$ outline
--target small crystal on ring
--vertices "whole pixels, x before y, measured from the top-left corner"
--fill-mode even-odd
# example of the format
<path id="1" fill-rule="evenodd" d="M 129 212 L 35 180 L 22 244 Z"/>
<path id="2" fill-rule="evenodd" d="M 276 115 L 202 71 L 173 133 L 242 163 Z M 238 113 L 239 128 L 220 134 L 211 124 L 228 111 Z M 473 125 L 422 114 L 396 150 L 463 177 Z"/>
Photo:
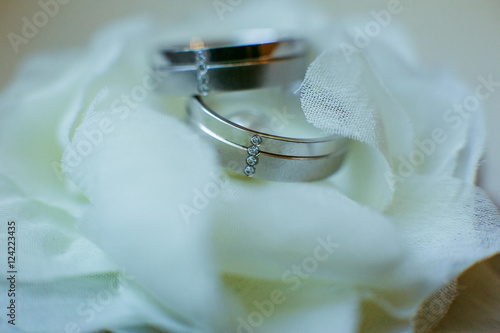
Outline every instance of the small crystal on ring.
<path id="1" fill-rule="evenodd" d="M 208 84 L 209 80 L 209 77 L 207 73 L 203 73 L 199 72 L 197 74 L 197 80 L 202 84 Z"/>
<path id="2" fill-rule="evenodd" d="M 259 154 L 259 147 L 255 146 L 249 146 L 247 150 L 248 154 L 254 156 Z"/>
<path id="3" fill-rule="evenodd" d="M 201 60 L 204 61 L 206 60 L 206 56 L 203 51 L 204 50 L 197 50 L 196 55 L 196 59 L 197 61 Z"/>
<path id="4" fill-rule="evenodd" d="M 207 96 L 208 92 L 209 92 L 209 88 L 207 84 L 205 83 L 203 83 L 198 85 L 198 92 L 203 96 Z"/>
<path id="5" fill-rule="evenodd" d="M 253 136 L 252 136 L 250 140 L 252 144 L 256 145 L 260 145 L 262 143 L 262 139 L 259 135 L 255 135 Z"/>
<path id="6" fill-rule="evenodd" d="M 206 74 L 208 72 L 208 68 L 206 62 L 201 62 L 197 63 L 197 68 L 198 72 L 203 73 L 201 74 Z"/>
<path id="7" fill-rule="evenodd" d="M 245 175 L 250 177 L 251 176 L 255 173 L 255 168 L 251 166 L 246 166 L 248 167 L 245 167 L 244 171 Z"/>
<path id="8" fill-rule="evenodd" d="M 258 162 L 258 158 L 254 156 L 248 156 L 246 160 L 246 161 L 249 166 L 253 166 L 257 164 Z"/>

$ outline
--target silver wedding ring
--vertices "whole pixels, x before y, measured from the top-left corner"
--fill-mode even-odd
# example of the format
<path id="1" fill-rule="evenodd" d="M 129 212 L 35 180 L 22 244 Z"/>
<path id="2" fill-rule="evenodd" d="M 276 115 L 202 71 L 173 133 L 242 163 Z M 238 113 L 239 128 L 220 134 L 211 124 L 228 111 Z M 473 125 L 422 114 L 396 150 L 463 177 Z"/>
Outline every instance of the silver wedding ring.
<path id="1" fill-rule="evenodd" d="M 309 139 L 303 139 L 279 136 L 261 132 L 242 126 L 223 117 L 210 109 L 199 96 L 193 96 L 188 103 L 188 116 L 189 122 L 214 144 L 218 151 L 220 163 L 224 167 L 242 175 L 268 180 L 286 182 L 313 181 L 327 177 L 336 171 L 341 165 L 346 149 L 346 140 L 337 136 L 327 136 Z"/>
<path id="2" fill-rule="evenodd" d="M 297 38 L 277 38 L 276 33 L 265 30 L 251 30 L 241 33 L 236 37 L 226 41 L 204 42 L 197 39 L 189 45 L 172 46 L 156 51 L 153 61 L 153 68 L 162 79 L 159 90 L 164 93 L 174 95 L 200 95 L 205 96 L 211 92 L 226 92 L 278 86 L 303 79 L 307 65 L 305 57 L 307 49 L 305 40 Z"/>

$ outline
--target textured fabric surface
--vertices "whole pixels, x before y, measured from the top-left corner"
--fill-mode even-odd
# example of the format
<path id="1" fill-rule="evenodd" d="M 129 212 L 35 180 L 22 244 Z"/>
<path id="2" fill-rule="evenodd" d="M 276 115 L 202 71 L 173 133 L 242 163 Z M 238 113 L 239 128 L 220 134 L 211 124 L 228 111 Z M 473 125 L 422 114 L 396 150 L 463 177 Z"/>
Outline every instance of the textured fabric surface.
<path id="1" fill-rule="evenodd" d="M 341 170 L 327 179 L 311 183 L 274 183 L 239 177 L 219 169 L 213 149 L 181 121 L 184 100 L 155 95 L 152 88 L 160 81 L 148 68 L 146 50 L 159 41 L 194 36 L 193 24 L 160 29 L 145 20 L 120 21 L 100 33 L 86 50 L 38 56 L 29 61 L 0 101 L 0 214 L 3 220 L 15 220 L 18 225 L 19 304 L 16 331 L 1 317 L 2 331 L 41 332 L 94 332 L 106 329 L 118 332 L 162 330 L 176 332 L 425 332 L 437 323 L 461 288 L 453 282 L 464 269 L 500 251 L 499 214 L 482 190 L 474 186 L 475 173 L 485 138 L 480 105 L 459 123 L 443 116 L 444 112 L 474 93 L 445 71 L 421 69 L 405 37 L 393 26 L 357 52 L 346 53 L 345 45 L 354 39 L 342 25 L 333 24 L 319 13 L 286 2 L 286 13 L 277 1 L 275 9 L 260 14 L 261 3 L 251 5 L 206 34 L 220 34 L 223 30 L 259 26 L 299 31 L 311 39 L 315 52 L 300 91 L 301 103 L 306 119 L 323 131 L 351 138 L 349 153 Z M 0 225 L 2 243 L 6 237 L 6 224 Z M 301 24 L 305 16 L 310 17 L 311 26 Z M 2 270 L 2 291 L 8 286 Z"/>

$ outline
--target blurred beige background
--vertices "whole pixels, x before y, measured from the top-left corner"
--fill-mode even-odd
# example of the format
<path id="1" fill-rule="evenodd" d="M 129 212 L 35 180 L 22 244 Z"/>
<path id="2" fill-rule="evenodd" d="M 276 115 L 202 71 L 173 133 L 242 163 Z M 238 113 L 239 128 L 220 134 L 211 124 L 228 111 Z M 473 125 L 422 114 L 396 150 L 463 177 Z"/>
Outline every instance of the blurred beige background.
<path id="1" fill-rule="evenodd" d="M 401 0 L 404 10 L 397 17 L 408 29 L 413 36 L 423 62 L 430 65 L 443 64 L 453 69 L 472 87 L 476 86 L 478 77 L 490 74 L 500 82 L 500 0 L 445 0 L 423 1 Z M 31 1 L 5 0 L 0 3 L 0 90 L 4 89 L 21 63 L 27 56 L 40 51 L 54 50 L 70 46 L 84 46 L 96 30 L 113 19 L 134 14 L 145 14 L 166 21 L 182 20 L 189 16 L 194 7 L 205 9 L 206 15 L 218 16 L 212 0 L 168 0 L 168 2 L 151 0 L 134 1 L 128 0 L 96 0 L 82 1 L 60 0 L 59 12 L 40 28 L 37 34 L 25 43 L 19 44 L 19 53 L 15 52 L 7 36 L 11 32 L 21 35 L 24 17 L 32 21 L 34 15 L 41 10 L 39 2 L 47 3 L 54 0 Z M 485 162 L 481 168 L 480 185 L 487 190 L 498 206 L 500 201 L 500 88 L 492 97 L 486 100 L 486 108 L 489 137 Z M 386 9 L 389 1 L 376 0 L 366 1 L 338 0 L 307 0 L 307 2 L 323 7 L 333 18 L 348 15 L 366 15 L 372 10 Z M 235 3 L 252 0 L 230 0 Z M 221 0 L 225 3 L 232 3 L 228 0 Z"/>
<path id="2" fill-rule="evenodd" d="M 428 65 L 445 65 L 452 69 L 472 87 L 476 87 L 478 77 L 491 75 L 495 81 L 500 81 L 500 0 L 424 0 L 420 1 L 400 0 L 405 9 L 397 18 L 407 27 L 413 37 L 422 61 Z M 206 15 L 217 16 L 212 0 L 170 0 L 166 1 L 152 0 L 133 1 L 129 0 L 91 0 L 85 1 L 57 0 L 62 3 L 57 14 L 52 18 L 25 44 L 19 44 L 19 52 L 15 52 L 7 36 L 11 32 L 21 35 L 24 16 L 31 21 L 34 15 L 41 10 L 39 2 L 45 3 L 52 0 L 31 1 L 3 0 L 0 4 L 0 92 L 4 89 L 12 79 L 17 69 L 25 58 L 37 52 L 54 50 L 87 44 L 92 34 L 102 26 L 115 18 L 137 14 L 145 14 L 164 21 L 171 22 L 188 18 L 194 7 L 205 9 Z M 492 294 L 491 290 L 500 290 L 500 256 L 478 265 L 461 277 L 459 284 L 467 286 L 451 309 L 450 313 L 435 332 L 455 332 L 458 326 L 465 332 L 467 325 L 474 327 L 474 321 L 487 311 L 494 309 L 493 318 L 500 312 L 500 295 Z M 487 152 L 480 174 L 480 184 L 490 195 L 496 203 L 500 205 L 500 88 L 485 103 L 488 131 Z M 373 10 L 386 9 L 389 1 L 376 0 L 366 1 L 340 0 L 303 0 L 308 3 L 319 5 L 334 18 L 349 15 L 367 15 Z M 471 301 L 476 295 L 481 295 L 481 302 Z M 230 0 L 235 2 L 252 0 Z M 226 4 L 229 0 L 221 0 Z"/>

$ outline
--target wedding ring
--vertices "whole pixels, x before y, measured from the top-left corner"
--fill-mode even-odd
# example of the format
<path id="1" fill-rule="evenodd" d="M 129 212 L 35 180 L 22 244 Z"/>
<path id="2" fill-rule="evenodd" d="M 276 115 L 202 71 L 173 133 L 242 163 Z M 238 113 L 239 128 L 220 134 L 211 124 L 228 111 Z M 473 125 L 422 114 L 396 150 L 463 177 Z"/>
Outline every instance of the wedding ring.
<path id="1" fill-rule="evenodd" d="M 307 49 L 306 40 L 295 38 L 278 38 L 276 33 L 271 32 L 267 29 L 245 31 L 231 40 L 205 43 L 200 40 L 196 40 L 189 45 L 173 46 L 160 50 L 155 53 L 153 68 L 162 79 L 159 90 L 165 94 L 197 95 L 205 96 L 210 92 L 222 92 L 255 89 L 282 85 L 303 79 L 307 65 L 305 57 Z"/>
<path id="2" fill-rule="evenodd" d="M 346 149 L 346 139 L 333 135 L 325 136 L 317 138 L 305 139 L 286 137 L 260 132 L 240 125 L 225 118 L 211 110 L 204 102 L 200 96 L 194 96 L 189 101 L 187 110 L 189 122 L 202 133 L 207 140 L 211 141 L 217 148 L 221 165 L 226 168 L 246 176 L 275 181 L 289 182 L 310 181 L 322 179 L 334 173 L 341 165 Z"/>

